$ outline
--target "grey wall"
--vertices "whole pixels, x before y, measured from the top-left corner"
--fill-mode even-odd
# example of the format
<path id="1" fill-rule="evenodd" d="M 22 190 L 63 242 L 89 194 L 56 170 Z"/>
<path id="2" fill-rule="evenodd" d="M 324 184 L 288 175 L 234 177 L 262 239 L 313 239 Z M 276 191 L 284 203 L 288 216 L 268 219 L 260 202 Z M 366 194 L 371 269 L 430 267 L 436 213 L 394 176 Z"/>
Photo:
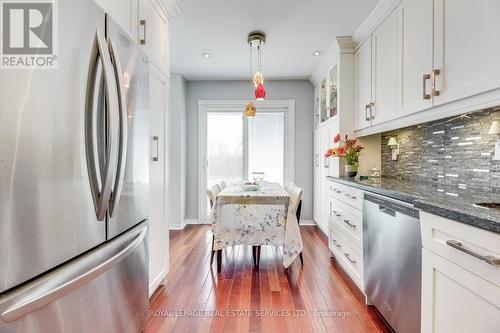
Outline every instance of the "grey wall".
<path id="1" fill-rule="evenodd" d="M 500 118 L 500 112 L 489 109 L 469 114 L 467 118 L 454 117 L 413 126 L 388 132 L 382 134 L 382 172 L 385 177 L 431 183 L 435 185 L 438 189 L 444 186 L 455 189 L 458 193 L 468 189 L 490 192 L 500 192 L 500 161 L 493 160 L 496 137 L 488 134 L 492 121 Z M 387 144 L 390 137 L 396 137 L 400 145 L 400 155 L 397 161 L 391 161 L 391 149 Z"/>
<path id="2" fill-rule="evenodd" d="M 271 81 L 267 80 L 265 84 L 267 92 L 266 99 L 295 99 L 295 183 L 304 189 L 304 196 L 302 210 L 302 219 L 312 220 L 313 212 L 313 139 L 314 90 L 312 84 L 306 80 L 289 80 Z M 249 81 L 187 81 L 187 140 L 186 219 L 198 219 L 198 213 L 198 100 L 247 100 L 252 97 L 252 90 Z"/>
<path id="3" fill-rule="evenodd" d="M 170 82 L 170 94 L 169 127 L 169 142 L 170 168 L 169 172 L 168 207 L 170 228 L 182 228 L 185 218 L 186 180 L 186 86 L 186 82 L 182 76 L 178 74 L 172 74 Z"/>

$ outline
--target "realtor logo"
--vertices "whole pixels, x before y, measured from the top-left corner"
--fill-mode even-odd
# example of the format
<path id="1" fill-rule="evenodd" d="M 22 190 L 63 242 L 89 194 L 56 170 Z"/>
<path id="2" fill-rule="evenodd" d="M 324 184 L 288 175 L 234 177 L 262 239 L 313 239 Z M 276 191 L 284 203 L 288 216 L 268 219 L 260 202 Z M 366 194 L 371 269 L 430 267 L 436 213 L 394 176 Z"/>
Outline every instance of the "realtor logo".
<path id="1" fill-rule="evenodd" d="M 1 5 L 2 31 L 2 52 L 1 69 L 12 68 L 18 69 L 35 68 L 56 68 L 57 64 L 57 57 L 55 53 L 55 13 L 53 1 L 27 1 L 2 1 Z"/>

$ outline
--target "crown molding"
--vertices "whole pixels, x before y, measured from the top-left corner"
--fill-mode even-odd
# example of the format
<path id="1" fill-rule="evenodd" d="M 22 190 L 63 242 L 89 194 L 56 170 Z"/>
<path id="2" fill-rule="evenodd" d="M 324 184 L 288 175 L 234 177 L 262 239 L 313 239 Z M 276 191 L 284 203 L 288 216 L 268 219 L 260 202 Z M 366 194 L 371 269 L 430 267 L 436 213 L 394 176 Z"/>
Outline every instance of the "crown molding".
<path id="1" fill-rule="evenodd" d="M 403 0 L 380 0 L 366 18 L 356 30 L 351 37 L 346 36 L 338 37 L 332 43 L 328 50 L 324 54 L 322 58 L 311 74 L 309 78 L 312 84 L 316 86 L 327 74 L 328 69 L 334 64 L 340 54 L 346 54 L 353 53 L 364 40 L 371 35 L 376 28 L 389 16 L 391 12 L 395 10 L 402 1 Z"/>
<path id="2" fill-rule="evenodd" d="M 357 46 L 359 45 L 370 36 L 375 29 L 395 10 L 402 1 L 403 0 L 380 0 L 374 8 L 368 15 L 363 22 L 353 34 L 352 38 L 354 42 Z"/>

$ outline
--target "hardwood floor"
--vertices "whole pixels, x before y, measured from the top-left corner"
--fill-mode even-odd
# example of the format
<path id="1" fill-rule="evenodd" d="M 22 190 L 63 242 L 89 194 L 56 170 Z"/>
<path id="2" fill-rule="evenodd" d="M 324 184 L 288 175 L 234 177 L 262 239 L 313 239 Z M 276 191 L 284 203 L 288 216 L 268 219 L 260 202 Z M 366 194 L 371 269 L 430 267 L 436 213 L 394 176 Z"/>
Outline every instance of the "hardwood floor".
<path id="1" fill-rule="evenodd" d="M 197 226 L 189 225 L 183 231 L 170 231 L 170 268 L 165 287 L 152 297 L 150 315 L 145 332 L 308 332 L 339 332 L 343 333 L 390 332 L 371 307 L 365 306 L 341 270 L 330 256 L 326 238 L 316 226 L 301 226 L 301 232 L 304 244 L 304 267 L 297 258 L 286 274 L 283 269 L 281 249 L 269 246 L 262 246 L 260 266 L 257 270 L 252 263 L 252 250 L 250 246 L 237 246 L 223 250 L 223 265 L 221 274 L 217 275 L 216 260 L 210 268 L 210 256 L 211 232 L 209 226 Z"/>

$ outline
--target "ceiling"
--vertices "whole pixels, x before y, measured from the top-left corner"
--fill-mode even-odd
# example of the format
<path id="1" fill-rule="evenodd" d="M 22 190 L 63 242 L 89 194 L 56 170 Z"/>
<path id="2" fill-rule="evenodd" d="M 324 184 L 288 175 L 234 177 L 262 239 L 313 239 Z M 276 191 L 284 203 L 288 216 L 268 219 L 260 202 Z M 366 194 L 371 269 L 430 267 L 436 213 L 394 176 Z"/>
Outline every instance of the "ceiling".
<path id="1" fill-rule="evenodd" d="M 313 56 L 314 50 L 320 50 L 325 53 L 337 36 L 349 36 L 356 30 L 379 0 L 209 0 L 186 0 L 182 2 L 181 14 L 171 18 L 171 68 L 172 72 L 181 74 L 188 80 L 248 79 L 250 70 L 249 49 L 246 41 L 249 31 L 260 30 L 267 34 L 267 41 L 262 54 L 262 69 L 266 79 L 305 79 L 309 77 L 324 55 Z M 208 51 L 212 56 L 206 59 L 201 55 Z"/>

